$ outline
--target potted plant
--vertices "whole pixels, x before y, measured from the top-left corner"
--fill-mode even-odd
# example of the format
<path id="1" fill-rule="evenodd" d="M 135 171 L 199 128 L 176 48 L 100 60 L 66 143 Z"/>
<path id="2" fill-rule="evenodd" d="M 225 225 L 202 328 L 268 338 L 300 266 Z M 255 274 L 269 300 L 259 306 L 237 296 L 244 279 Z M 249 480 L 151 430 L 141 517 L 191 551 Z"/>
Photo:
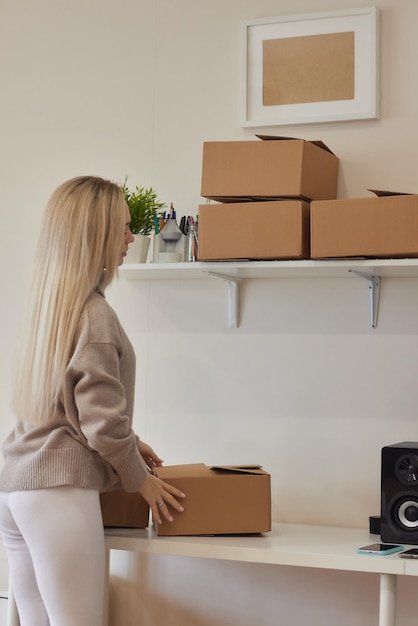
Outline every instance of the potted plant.
<path id="1" fill-rule="evenodd" d="M 132 233 L 135 237 L 135 241 L 130 245 L 127 257 L 127 261 L 132 263 L 145 262 L 147 257 L 150 241 L 150 236 L 155 230 L 155 226 L 159 219 L 163 214 L 163 210 L 165 204 L 157 200 L 157 194 L 152 187 L 146 188 L 142 186 L 136 186 L 133 190 L 128 187 L 126 177 L 122 187 L 125 199 L 129 209 L 131 220 L 130 228 Z"/>

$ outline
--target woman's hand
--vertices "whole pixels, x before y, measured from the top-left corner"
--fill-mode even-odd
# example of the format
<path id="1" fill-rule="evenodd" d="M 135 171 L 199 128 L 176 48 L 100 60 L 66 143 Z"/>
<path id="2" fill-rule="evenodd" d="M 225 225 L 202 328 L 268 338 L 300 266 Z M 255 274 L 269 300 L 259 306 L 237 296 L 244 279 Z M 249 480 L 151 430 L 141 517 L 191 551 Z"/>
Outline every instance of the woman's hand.
<path id="1" fill-rule="evenodd" d="M 161 513 L 166 520 L 172 522 L 173 520 L 167 505 L 169 505 L 179 512 L 184 510 L 176 498 L 184 498 L 186 495 L 176 488 L 172 486 L 153 475 L 148 474 L 139 492 L 143 498 L 147 501 L 151 509 L 154 520 L 161 524 Z"/>
<path id="2" fill-rule="evenodd" d="M 138 437 L 137 441 L 137 445 L 138 449 L 148 468 L 152 471 L 154 467 L 159 467 L 163 465 L 163 461 L 154 451 L 149 445 L 142 441 Z"/>

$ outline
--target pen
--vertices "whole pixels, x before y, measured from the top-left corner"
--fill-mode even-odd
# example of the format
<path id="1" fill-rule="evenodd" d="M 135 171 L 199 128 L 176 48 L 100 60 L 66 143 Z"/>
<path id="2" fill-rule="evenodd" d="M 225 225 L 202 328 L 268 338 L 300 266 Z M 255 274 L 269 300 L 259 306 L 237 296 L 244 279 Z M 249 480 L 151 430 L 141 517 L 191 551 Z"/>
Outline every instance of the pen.
<path id="1" fill-rule="evenodd" d="M 158 234 L 160 231 L 160 225 L 158 219 L 156 215 L 153 216 L 154 222 L 155 234 Z"/>

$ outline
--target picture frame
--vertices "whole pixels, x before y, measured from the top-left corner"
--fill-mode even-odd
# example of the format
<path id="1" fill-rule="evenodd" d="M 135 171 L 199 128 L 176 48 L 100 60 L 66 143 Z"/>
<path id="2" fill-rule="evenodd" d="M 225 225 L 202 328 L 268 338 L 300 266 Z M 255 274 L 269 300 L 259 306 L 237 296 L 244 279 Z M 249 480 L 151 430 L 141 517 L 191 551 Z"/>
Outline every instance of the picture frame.
<path id="1" fill-rule="evenodd" d="M 243 65 L 241 126 L 245 127 L 286 125 L 373 119 L 379 118 L 379 13 L 375 6 L 357 9 L 248 20 L 242 24 Z"/>

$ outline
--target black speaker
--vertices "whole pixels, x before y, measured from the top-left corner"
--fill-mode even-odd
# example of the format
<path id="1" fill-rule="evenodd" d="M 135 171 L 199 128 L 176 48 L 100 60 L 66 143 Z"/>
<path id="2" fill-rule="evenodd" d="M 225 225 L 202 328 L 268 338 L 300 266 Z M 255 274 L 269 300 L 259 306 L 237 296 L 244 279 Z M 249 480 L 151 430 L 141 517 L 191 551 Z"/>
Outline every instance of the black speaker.
<path id="1" fill-rule="evenodd" d="M 381 461 L 381 522 L 380 526 L 381 538 L 382 542 L 397 543 L 418 544 L 418 442 L 402 442 L 383 447 Z"/>

